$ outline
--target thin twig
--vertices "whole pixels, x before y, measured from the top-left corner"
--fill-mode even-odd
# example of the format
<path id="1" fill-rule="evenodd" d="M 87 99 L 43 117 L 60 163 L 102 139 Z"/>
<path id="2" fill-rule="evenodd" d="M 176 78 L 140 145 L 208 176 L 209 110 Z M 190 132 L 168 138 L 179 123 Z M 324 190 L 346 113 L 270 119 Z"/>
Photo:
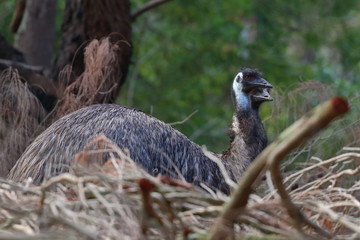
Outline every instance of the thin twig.
<path id="1" fill-rule="evenodd" d="M 331 208 L 330 207 L 318 202 L 313 202 L 312 204 L 318 208 L 315 209 L 321 213 L 325 213 L 326 214 L 333 220 L 340 222 L 349 229 L 350 229 L 358 234 L 360 234 L 360 229 L 359 225 L 355 224 L 350 221 L 346 220 L 348 219 L 342 215 L 337 214 L 335 211 L 331 210 Z"/>
<path id="2" fill-rule="evenodd" d="M 167 2 L 172 1 L 170 0 L 153 0 L 146 3 L 142 6 L 134 11 L 131 15 L 132 22 L 133 21 L 135 21 L 137 17 L 138 17 L 142 14 L 158 6 Z"/>
<path id="3" fill-rule="evenodd" d="M 236 187 L 236 183 L 232 180 L 228 174 L 228 173 L 223 163 L 219 158 L 209 151 L 204 148 L 202 148 L 204 155 L 217 164 L 226 183 L 233 188 Z"/>
<path id="4" fill-rule="evenodd" d="M 37 73 L 42 74 L 44 70 L 44 67 L 42 66 L 37 66 L 26 64 L 24 63 L 11 60 L 4 59 L 0 59 L 0 65 L 4 65 L 8 67 L 21 68 L 25 70 L 28 70 Z M 3 68 L 5 67 L 0 67 Z"/>
<path id="5" fill-rule="evenodd" d="M 199 111 L 197 110 L 196 110 L 193 112 L 184 119 L 183 120 L 170 123 L 168 124 L 171 126 L 183 124 L 187 121 L 194 115 Z"/>
<path id="6" fill-rule="evenodd" d="M 13 14 L 12 19 L 10 25 L 11 30 L 13 34 L 17 33 L 18 30 L 24 16 L 25 11 L 26 7 L 26 0 L 17 0 L 15 10 Z"/>
<path id="7" fill-rule="evenodd" d="M 300 210 L 292 201 L 290 197 L 287 192 L 282 180 L 281 173 L 280 169 L 278 164 L 275 164 L 271 166 L 271 170 L 273 182 L 275 183 L 276 187 L 284 205 L 292 219 L 294 224 L 294 226 L 298 231 L 299 233 L 303 233 L 302 230 L 303 225 L 305 224 L 311 227 L 315 230 L 320 234 L 328 239 L 332 237 L 330 233 L 326 231 L 305 217 Z"/>

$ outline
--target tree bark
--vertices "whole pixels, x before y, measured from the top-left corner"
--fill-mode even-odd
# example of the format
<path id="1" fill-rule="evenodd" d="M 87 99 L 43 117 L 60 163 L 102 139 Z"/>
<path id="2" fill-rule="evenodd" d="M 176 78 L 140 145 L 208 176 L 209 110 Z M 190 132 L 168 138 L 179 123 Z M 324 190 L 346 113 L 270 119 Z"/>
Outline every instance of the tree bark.
<path id="1" fill-rule="evenodd" d="M 72 83 L 79 76 L 84 72 L 84 49 L 91 39 L 100 39 L 109 35 L 118 35 L 114 38 L 109 38 L 119 45 L 118 58 L 119 73 L 116 94 L 125 80 L 130 63 L 131 51 L 130 45 L 131 31 L 131 23 L 130 4 L 128 0 L 109 0 L 105 1 L 89 0 L 67 0 L 64 16 L 62 28 L 63 35 L 62 36 L 61 50 L 55 64 L 53 71 L 53 78 L 56 79 L 60 71 L 68 64 L 72 64 L 72 72 L 71 79 L 67 79 L 67 85 Z"/>
<path id="2" fill-rule="evenodd" d="M 80 107 L 96 103 L 104 103 L 114 101 L 126 77 L 130 63 L 131 51 L 131 16 L 129 0 L 67 0 L 63 18 L 61 44 L 58 57 L 51 69 L 51 78 L 44 76 L 42 70 L 35 65 L 49 67 L 54 39 L 54 19 L 57 0 L 35 1 L 21 0 L 12 24 L 12 31 L 19 31 L 17 44 L 24 53 L 27 64 L 24 63 L 24 58 L 21 52 L 12 47 L 0 36 L 0 72 L 10 66 L 18 68 L 21 77 L 18 83 L 23 87 L 22 81 L 27 82 L 30 90 L 29 97 L 32 93 L 40 100 L 43 108 L 48 115 L 38 117 L 40 128 L 44 127 L 63 115 Z M 15 146 L 19 138 L 23 140 L 21 147 L 17 153 L 19 155 L 30 142 L 30 138 L 24 138 L 29 136 L 34 137 L 37 133 L 35 127 L 28 127 L 26 116 L 13 122 L 23 124 L 29 132 L 25 134 L 21 132 L 15 127 L 9 127 L 6 131 L 10 134 L 15 133 L 23 136 L 6 140 L 6 146 Z M 9 160 L 7 167 L 0 175 L 6 176 L 7 172 L 17 160 L 18 156 L 10 155 L 4 151 L 4 146 L 0 143 L 0 158 L 0 163 L 5 159 Z M 22 101 L 31 105 L 35 105 L 26 99 L 23 94 L 18 94 L 11 97 L 18 102 Z M 14 109 L 14 116 L 30 111 L 16 110 L 12 105 L 7 109 Z M 0 109 L 4 108 L 5 101 L 0 101 Z M 4 119 L 0 115 L 0 130 Z M 88 46 L 92 39 L 103 39 L 100 41 L 94 41 Z M 59 75 L 59 71 L 70 65 L 63 72 Z M 87 45 L 87 51 L 84 56 L 84 50 Z M 25 13 L 23 17 L 22 13 L 23 9 Z"/>
<path id="3" fill-rule="evenodd" d="M 15 45 L 20 51 L 24 53 L 27 64 L 42 66 L 46 68 L 51 67 L 51 61 L 55 36 L 55 19 L 57 0 L 45 0 L 43 1 L 26 1 L 26 5 L 24 18 L 20 27 Z"/>

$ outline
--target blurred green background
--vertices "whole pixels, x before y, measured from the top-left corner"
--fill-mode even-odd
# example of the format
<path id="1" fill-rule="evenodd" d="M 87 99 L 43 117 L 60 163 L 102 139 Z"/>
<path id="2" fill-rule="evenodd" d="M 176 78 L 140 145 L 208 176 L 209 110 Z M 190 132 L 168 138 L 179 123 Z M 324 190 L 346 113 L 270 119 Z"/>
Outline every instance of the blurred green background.
<path id="1" fill-rule="evenodd" d="M 186 122 L 174 126 L 194 141 L 214 151 L 223 151 L 229 142 L 226 132 L 231 120 L 233 109 L 230 97 L 230 86 L 238 68 L 243 66 L 260 68 L 265 77 L 274 87 L 272 94 L 275 98 L 274 102 L 264 104 L 261 112 L 270 140 L 274 139 L 282 130 L 318 103 L 332 96 L 341 95 L 349 99 L 352 107 L 352 112 L 291 156 L 294 160 L 315 155 L 321 157 L 328 157 L 338 151 L 344 146 L 358 146 L 360 130 L 358 120 L 360 80 L 358 78 L 360 71 L 360 0 L 326 0 L 322 1 L 300 0 L 289 1 L 281 0 L 225 0 L 173 0 L 139 17 L 133 25 L 133 57 L 129 75 L 118 99 L 118 103 L 135 107 L 164 121 L 170 123 L 182 120 L 196 111 Z M 11 0 L 0 0 L 0 31 L 10 42 L 14 39 L 8 28 L 15 1 Z M 57 31 L 60 36 L 61 11 L 64 7 L 64 1 L 59 1 L 59 13 L 57 17 Z M 148 1 L 142 0 L 131 0 L 132 8 L 135 9 Z"/>

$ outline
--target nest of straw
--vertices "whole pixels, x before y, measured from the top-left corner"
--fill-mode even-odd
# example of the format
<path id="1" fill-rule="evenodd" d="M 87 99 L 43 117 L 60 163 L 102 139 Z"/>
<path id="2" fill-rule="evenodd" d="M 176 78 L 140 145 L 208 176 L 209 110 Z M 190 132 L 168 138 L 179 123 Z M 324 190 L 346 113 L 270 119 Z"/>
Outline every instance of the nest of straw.
<path id="1" fill-rule="evenodd" d="M 104 137 L 98 137 L 88 145 L 84 151 L 75 156 L 72 172 L 53 177 L 39 186 L 32 185 L 30 180 L 24 183 L 15 183 L 0 179 L 0 239 L 205 239 L 221 213 L 223 204 L 231 197 L 205 189 L 198 189 L 187 183 L 165 177 L 153 177 L 136 165 L 125 152 Z M 359 239 L 360 235 L 360 173 L 360 148 L 353 148 L 340 155 L 327 160 L 314 158 L 309 160 L 308 165 L 302 170 L 287 176 L 283 181 L 293 201 L 309 219 L 326 231 L 335 239 Z M 268 178 L 266 179 L 251 196 L 244 212 L 235 222 L 235 226 L 229 235 L 237 239 L 253 236 L 269 239 L 292 239 L 301 237 L 292 225 L 292 221 Z M 306 234 L 316 239 L 322 237 L 309 228 L 303 228 Z M 109 160 L 101 166 L 96 162 L 101 162 L 105 154 Z"/>

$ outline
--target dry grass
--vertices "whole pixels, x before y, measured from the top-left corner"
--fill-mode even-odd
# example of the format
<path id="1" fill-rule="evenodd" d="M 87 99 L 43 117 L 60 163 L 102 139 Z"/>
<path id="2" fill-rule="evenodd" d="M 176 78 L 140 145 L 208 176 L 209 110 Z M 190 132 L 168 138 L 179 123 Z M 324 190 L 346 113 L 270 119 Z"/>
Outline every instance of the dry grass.
<path id="1" fill-rule="evenodd" d="M 68 84 L 71 78 L 72 70 L 70 66 L 65 67 L 59 76 L 59 81 L 68 86 L 64 90 L 64 96 L 58 104 L 54 112 L 53 120 L 79 109 L 93 104 L 106 103 L 113 101 L 118 89 L 118 81 L 120 77 L 118 53 L 120 51 L 120 47 L 119 43 L 112 44 L 109 38 L 105 38 L 100 40 L 92 40 L 85 49 L 84 58 L 85 70 L 75 81 L 69 85 Z"/>
<path id="2" fill-rule="evenodd" d="M 75 81 L 70 83 L 72 72 L 72 67 L 68 66 L 60 73 L 58 91 L 57 95 L 62 97 L 57 104 L 51 113 L 46 113 L 40 102 L 30 90 L 27 84 L 21 80 L 17 70 L 10 68 L 2 72 L 0 76 L 0 159 L 1 165 L 0 172 L 0 176 L 5 178 L 16 161 L 34 138 L 53 122 L 64 115 L 86 106 L 98 103 L 108 103 L 113 101 L 119 88 L 119 80 L 123 74 L 120 68 L 119 57 L 119 53 L 125 49 L 129 48 L 128 43 L 122 40 L 122 37 L 115 34 L 111 37 L 91 41 L 85 49 L 84 56 L 85 70 Z"/>
<path id="3" fill-rule="evenodd" d="M 333 87 L 317 81 L 307 81 L 296 84 L 296 88 L 288 91 L 282 91 L 278 89 L 274 89 L 271 93 L 275 100 L 272 105 L 268 116 L 264 121 L 266 130 L 271 142 L 288 126 L 298 119 L 303 116 L 311 109 L 325 100 L 335 96 Z M 359 96 L 345 96 L 348 100 L 351 109 L 347 116 L 334 122 L 324 131 L 313 138 L 288 156 L 287 160 L 283 162 L 283 166 L 288 169 L 297 169 L 297 163 L 301 163 L 305 160 L 315 156 L 323 158 L 327 158 L 341 153 L 341 149 L 345 146 L 359 146 L 360 142 L 360 121 L 358 116 L 360 111 Z"/>
<path id="4" fill-rule="evenodd" d="M 155 178 L 136 166 L 127 155 L 105 138 L 101 137 L 89 144 L 83 153 L 78 154 L 71 173 L 52 178 L 40 186 L 33 186 L 30 179 L 24 183 L 13 183 L 0 179 L 0 239 L 195 239 L 205 239 L 211 226 L 222 210 L 222 206 L 230 198 L 219 193 L 197 189 L 186 183 L 163 177 Z M 360 163 L 360 148 L 351 148 L 333 158 L 325 160 L 314 157 L 303 163 L 302 168 L 294 173 L 289 173 L 284 182 L 291 198 L 306 216 L 332 235 L 334 239 L 360 239 Z M 0 77 L 0 120 L 0 139 L 1 153 L 16 154 L 11 157 L 0 156 L 1 163 L 17 157 L 27 145 L 44 114 L 39 103 L 20 80 L 15 70 L 9 70 Z M 95 103 L 107 102 L 112 94 L 107 94 L 117 88 L 116 81 L 116 59 L 114 54 L 118 49 L 106 40 L 91 42 L 85 53 L 86 71 L 65 90 L 65 97 L 59 104 L 54 114 L 58 117 L 81 107 Z M 293 226 L 292 221 L 276 192 L 269 176 L 252 196 L 244 214 L 236 220 L 235 235 L 237 239 L 252 236 L 280 239 L 300 238 L 301 236 Z M 278 101 L 274 113 L 279 115 L 286 114 L 296 119 L 315 104 L 327 98 L 331 94 L 329 88 L 316 82 L 308 82 Z M 358 117 L 353 124 L 344 123 L 343 131 L 351 130 L 353 137 L 348 138 L 355 146 L 358 142 Z M 311 152 L 315 143 L 309 143 L 293 155 L 292 159 L 302 152 Z M 320 239 L 321 237 L 311 229 L 303 229 L 307 234 Z M 104 157 L 111 159 L 103 166 L 99 167 L 97 162 Z M 284 113 L 283 104 L 290 104 L 294 110 Z M 61 78 L 67 78 L 71 72 L 68 68 L 62 74 Z M 328 141 L 334 138 L 335 134 L 327 134 Z M 300 102 L 298 98 L 305 100 L 305 105 Z M 310 94 L 305 92 L 311 88 Z"/>
<path id="5" fill-rule="evenodd" d="M 0 239 L 150 239 L 205 239 L 211 226 L 220 212 L 223 204 L 229 198 L 221 194 L 197 189 L 186 183 L 163 177 L 154 178 L 133 163 L 129 156 L 104 137 L 98 137 L 86 147 L 85 151 L 77 155 L 73 172 L 55 177 L 39 186 L 31 186 L 31 180 L 21 184 L 0 180 Z M 334 239 L 358 239 L 360 235 L 360 148 L 352 148 L 337 156 L 327 160 L 312 158 L 304 169 L 289 176 L 284 180 L 290 195 L 307 217 L 314 221 L 322 228 L 332 234 Z M 262 192 L 260 187 L 257 193 L 252 194 L 244 215 L 237 222 L 235 229 L 237 239 L 252 236 L 280 239 L 294 239 L 300 236 L 292 226 L 291 221 L 270 181 L 264 182 L 266 191 Z M 100 167 L 95 163 L 105 155 L 109 157 L 108 163 Z M 316 233 L 309 229 L 303 231 L 317 239 L 321 239 Z"/>

